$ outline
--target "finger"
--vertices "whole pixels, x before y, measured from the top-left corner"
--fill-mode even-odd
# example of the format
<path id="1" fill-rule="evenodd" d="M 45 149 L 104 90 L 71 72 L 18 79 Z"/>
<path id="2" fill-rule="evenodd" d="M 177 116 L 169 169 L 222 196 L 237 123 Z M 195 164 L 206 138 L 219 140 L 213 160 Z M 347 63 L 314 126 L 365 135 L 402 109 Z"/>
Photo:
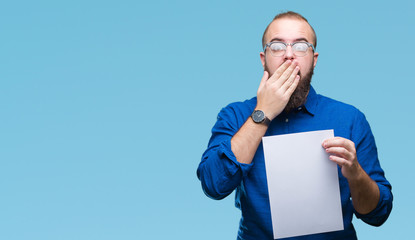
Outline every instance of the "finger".
<path id="1" fill-rule="evenodd" d="M 292 63 L 283 73 L 276 82 L 278 82 L 280 85 L 281 86 L 286 82 L 296 69 L 297 65 L 297 63 L 293 62 Z"/>
<path id="2" fill-rule="evenodd" d="M 343 158 L 333 155 L 332 155 L 328 157 L 330 158 L 329 159 L 337 164 L 342 167 L 342 166 L 346 166 L 350 165 L 350 162 Z"/>
<path id="3" fill-rule="evenodd" d="M 293 83 L 289 86 L 285 93 L 288 96 L 286 97 L 291 97 L 291 96 L 297 87 L 299 83 L 300 79 L 300 77 L 301 76 L 297 75 L 296 76 Z"/>
<path id="4" fill-rule="evenodd" d="M 323 142 L 323 146 L 324 148 L 335 147 L 344 147 L 350 151 L 354 149 L 355 149 L 354 144 L 353 142 L 348 139 L 347 139 L 340 137 L 335 137 L 333 138 L 327 139 Z"/>
<path id="5" fill-rule="evenodd" d="M 353 159 L 353 154 L 346 149 L 342 147 L 329 147 L 331 148 L 327 148 L 326 151 L 327 153 L 336 155 L 337 156 L 347 159 Z"/>
<path id="6" fill-rule="evenodd" d="M 276 82 L 292 63 L 292 61 L 290 60 L 285 61 L 282 65 L 281 64 L 278 68 L 270 78 L 271 83 L 272 82 Z"/>
<path id="7" fill-rule="evenodd" d="M 340 137 L 334 137 L 324 140 L 324 142 L 323 143 L 327 145 L 327 146 L 335 144 L 340 144 L 338 143 L 344 140 L 344 138 Z"/>
<path id="8" fill-rule="evenodd" d="M 299 71 L 299 66 L 296 66 L 291 74 L 287 80 L 285 81 L 281 87 L 284 91 L 288 91 L 287 90 L 294 82 L 298 75 L 297 75 Z"/>

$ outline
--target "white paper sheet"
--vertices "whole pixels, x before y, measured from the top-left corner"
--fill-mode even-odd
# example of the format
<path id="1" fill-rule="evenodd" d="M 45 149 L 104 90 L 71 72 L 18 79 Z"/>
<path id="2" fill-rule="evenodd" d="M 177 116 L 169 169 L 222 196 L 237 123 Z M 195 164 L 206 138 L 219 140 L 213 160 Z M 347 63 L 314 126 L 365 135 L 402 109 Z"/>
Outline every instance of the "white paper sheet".
<path id="1" fill-rule="evenodd" d="M 292 134 L 263 137 L 263 144 L 267 179 L 271 210 L 274 239 L 341 230 L 344 230 L 342 214 L 337 165 L 333 162 L 329 160 L 328 155 L 322 146 L 323 141 L 334 136 L 333 130 L 325 130 Z"/>

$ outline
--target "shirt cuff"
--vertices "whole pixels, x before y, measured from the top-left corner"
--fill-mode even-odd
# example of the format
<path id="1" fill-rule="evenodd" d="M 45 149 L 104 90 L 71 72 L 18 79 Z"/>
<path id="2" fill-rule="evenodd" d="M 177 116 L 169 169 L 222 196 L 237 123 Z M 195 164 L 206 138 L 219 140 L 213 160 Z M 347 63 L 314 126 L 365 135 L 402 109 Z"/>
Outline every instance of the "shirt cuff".
<path id="1" fill-rule="evenodd" d="M 371 213 L 365 214 L 361 214 L 355 211 L 355 213 L 356 217 L 361 219 L 365 222 L 371 225 L 375 226 L 379 226 L 383 224 L 387 219 L 391 211 L 392 207 L 392 201 L 393 197 L 389 187 L 385 186 L 381 184 L 377 183 L 380 192 L 379 201 L 375 209 L 370 212 Z"/>
<path id="2" fill-rule="evenodd" d="M 246 164 L 238 162 L 234 154 L 231 149 L 231 139 L 221 142 L 219 150 L 221 155 L 225 155 L 227 160 L 228 160 L 226 165 L 227 165 L 228 174 L 233 177 L 238 171 L 238 170 L 242 171 L 242 176 L 245 177 L 249 172 L 253 165 L 253 162 L 249 163 L 251 164 Z"/>

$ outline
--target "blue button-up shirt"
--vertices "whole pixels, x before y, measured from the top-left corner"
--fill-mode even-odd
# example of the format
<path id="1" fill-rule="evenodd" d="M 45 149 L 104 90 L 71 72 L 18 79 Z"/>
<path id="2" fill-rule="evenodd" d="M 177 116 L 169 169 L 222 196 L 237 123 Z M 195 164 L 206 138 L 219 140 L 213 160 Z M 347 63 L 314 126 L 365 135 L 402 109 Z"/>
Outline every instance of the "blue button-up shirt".
<path id="1" fill-rule="evenodd" d="M 217 121 L 212 130 L 212 134 L 207 149 L 204 153 L 200 164 L 197 170 L 197 175 L 200 180 L 205 194 L 214 199 L 223 199 L 236 189 L 235 202 L 236 207 L 241 209 L 242 214 L 238 234 L 238 239 L 251 240 L 273 239 L 272 226 L 267 183 L 262 143 L 260 144 L 251 164 L 238 163 L 231 149 L 231 139 L 250 116 L 256 106 L 257 101 L 255 97 L 243 102 L 233 103 L 222 109 L 218 115 Z M 345 230 L 290 238 L 288 239 L 357 239 L 352 222 L 353 214 L 370 225 L 378 226 L 385 222 L 392 210 L 392 200 L 391 185 L 386 179 L 379 163 L 376 145 L 369 125 L 364 115 L 354 107 L 320 95 L 311 87 L 305 105 L 288 113 L 283 112 L 273 120 L 269 126 L 265 136 L 321 130 L 334 129 L 334 135 L 349 139 L 355 143 L 359 163 L 366 172 L 378 185 L 380 192 L 380 199 L 376 208 L 368 214 L 363 215 L 356 212 L 353 207 L 347 179 L 343 177 L 339 168 L 339 179 L 344 225 Z"/>

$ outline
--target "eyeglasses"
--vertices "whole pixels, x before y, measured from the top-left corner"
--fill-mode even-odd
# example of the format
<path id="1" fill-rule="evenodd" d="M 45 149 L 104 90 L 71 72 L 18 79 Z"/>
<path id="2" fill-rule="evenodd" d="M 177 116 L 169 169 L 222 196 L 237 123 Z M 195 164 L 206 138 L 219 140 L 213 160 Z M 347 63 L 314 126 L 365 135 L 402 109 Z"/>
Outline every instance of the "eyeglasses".
<path id="1" fill-rule="evenodd" d="M 306 42 L 301 42 L 287 43 L 275 41 L 269 43 L 265 45 L 264 49 L 264 53 L 267 47 L 269 48 L 272 56 L 279 57 L 284 55 L 288 46 L 292 47 L 293 54 L 298 57 L 302 57 L 307 55 L 307 51 L 309 47 L 311 47 L 314 53 L 315 49 L 313 45 L 313 44 Z"/>

